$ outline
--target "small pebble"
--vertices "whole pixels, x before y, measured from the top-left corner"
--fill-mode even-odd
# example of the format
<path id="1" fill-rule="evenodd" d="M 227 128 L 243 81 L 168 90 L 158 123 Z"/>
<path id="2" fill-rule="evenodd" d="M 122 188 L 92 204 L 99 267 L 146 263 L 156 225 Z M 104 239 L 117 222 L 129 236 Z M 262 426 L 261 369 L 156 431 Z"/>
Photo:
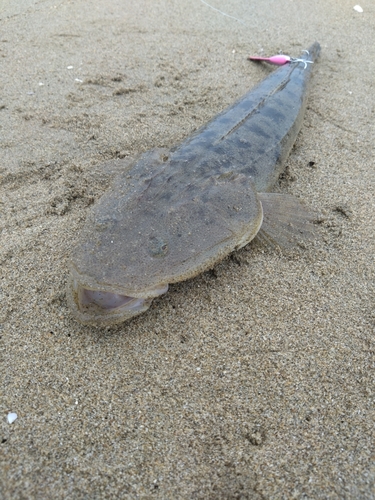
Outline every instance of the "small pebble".
<path id="1" fill-rule="evenodd" d="M 356 5 L 352 8 L 357 12 L 361 13 L 363 12 L 363 8 L 359 5 Z"/>

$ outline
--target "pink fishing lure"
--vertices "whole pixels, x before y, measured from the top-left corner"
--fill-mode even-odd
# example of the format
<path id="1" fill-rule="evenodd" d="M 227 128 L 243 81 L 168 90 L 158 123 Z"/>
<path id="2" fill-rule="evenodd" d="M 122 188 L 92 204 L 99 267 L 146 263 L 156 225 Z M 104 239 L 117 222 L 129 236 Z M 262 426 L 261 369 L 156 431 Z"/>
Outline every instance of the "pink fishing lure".
<path id="1" fill-rule="evenodd" d="M 309 61 L 305 59 L 295 58 L 282 54 L 278 54 L 280 55 L 276 55 L 269 57 L 249 56 L 248 59 L 250 60 L 257 61 L 261 61 L 280 66 L 289 63 L 299 63 L 299 62 L 303 63 L 305 68 L 306 68 L 308 63 L 312 65 L 313 61 Z M 308 54 L 309 56 L 308 51 L 304 51 Z"/>
<path id="2" fill-rule="evenodd" d="M 268 63 L 276 65 L 280 65 L 280 66 L 285 64 L 291 62 L 291 57 L 286 55 L 281 54 L 279 55 L 272 56 L 267 58 L 268 57 L 249 56 L 248 60 L 263 61 L 268 62 Z"/>

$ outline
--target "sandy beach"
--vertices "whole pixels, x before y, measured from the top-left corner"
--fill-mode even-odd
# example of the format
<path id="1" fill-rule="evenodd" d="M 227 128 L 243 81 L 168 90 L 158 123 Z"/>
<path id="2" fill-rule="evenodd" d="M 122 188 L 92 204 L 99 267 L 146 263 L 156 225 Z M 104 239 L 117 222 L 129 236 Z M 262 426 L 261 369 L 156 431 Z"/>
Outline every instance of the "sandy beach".
<path id="1" fill-rule="evenodd" d="M 362 13 L 353 9 L 355 1 L 308 0 L 211 0 L 210 4 L 243 22 L 224 16 L 196 0 L 44 0 L 0 1 L 0 400 L 0 499 L 113 499 L 117 498 L 204 499 L 375 499 L 374 198 L 375 189 L 374 152 L 375 2 L 361 0 Z M 172 147 L 260 82 L 274 67 L 248 62 L 249 54 L 272 55 L 281 51 L 296 57 L 316 39 L 322 45 L 321 57 L 314 67 L 311 91 L 303 126 L 277 190 L 295 196 L 320 217 L 316 240 L 300 250 L 279 251 L 254 242 L 195 279 L 174 285 L 142 315 L 117 327 L 98 328 L 80 325 L 72 316 L 66 300 L 69 255 L 91 207 L 107 189 L 111 180 L 109 160 L 125 167 L 133 157 L 154 147 Z M 11 425 L 6 418 L 13 411 L 18 417 Z"/>

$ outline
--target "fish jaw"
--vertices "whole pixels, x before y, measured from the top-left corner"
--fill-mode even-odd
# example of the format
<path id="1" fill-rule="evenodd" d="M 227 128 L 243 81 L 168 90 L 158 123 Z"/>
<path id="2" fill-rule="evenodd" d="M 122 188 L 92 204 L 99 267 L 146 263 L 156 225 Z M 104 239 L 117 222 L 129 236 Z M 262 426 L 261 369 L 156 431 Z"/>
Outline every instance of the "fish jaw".
<path id="1" fill-rule="evenodd" d="M 168 291 L 168 285 L 162 285 L 155 289 L 145 291 L 143 295 L 138 293 L 134 296 L 131 292 L 118 290 L 114 291 L 106 290 L 100 285 L 92 282 L 86 283 L 83 277 L 81 277 L 75 269 L 71 269 L 67 289 L 67 299 L 75 318 L 84 324 L 96 326 L 107 326 L 121 323 L 146 311 L 150 306 L 154 298 L 160 296 Z"/>

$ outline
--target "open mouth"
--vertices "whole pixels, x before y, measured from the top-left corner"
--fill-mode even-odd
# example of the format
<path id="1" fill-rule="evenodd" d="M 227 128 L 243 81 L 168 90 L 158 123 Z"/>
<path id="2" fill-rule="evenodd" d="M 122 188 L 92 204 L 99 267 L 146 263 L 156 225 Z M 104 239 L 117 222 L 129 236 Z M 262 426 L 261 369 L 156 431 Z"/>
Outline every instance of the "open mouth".
<path id="1" fill-rule="evenodd" d="M 136 297 L 115 293 L 99 290 L 94 290 L 86 288 L 80 285 L 76 285 L 75 288 L 76 296 L 76 300 L 78 307 L 81 312 L 85 312 L 92 311 L 92 313 L 104 315 L 111 314 L 127 313 L 128 316 L 132 316 L 135 313 L 142 312 L 148 308 L 154 298 L 167 292 L 168 288 L 168 285 L 147 292 L 148 298 Z"/>
<path id="2" fill-rule="evenodd" d="M 129 295 L 91 288 L 81 284 L 77 275 L 71 274 L 68 289 L 68 300 L 77 319 L 86 324 L 102 326 L 120 323 L 147 310 L 150 306 L 154 298 L 167 292 L 168 285 L 161 286 L 157 288 L 145 291 L 144 297 L 136 297 Z"/>
<path id="3" fill-rule="evenodd" d="M 78 300 L 80 308 L 90 307 L 94 305 L 100 308 L 104 311 L 107 310 L 111 310 L 119 308 L 123 308 L 130 311 L 131 310 L 135 311 L 143 307 L 146 299 L 142 298 L 137 298 L 119 294 L 101 291 L 91 290 L 79 287 L 78 292 Z"/>

